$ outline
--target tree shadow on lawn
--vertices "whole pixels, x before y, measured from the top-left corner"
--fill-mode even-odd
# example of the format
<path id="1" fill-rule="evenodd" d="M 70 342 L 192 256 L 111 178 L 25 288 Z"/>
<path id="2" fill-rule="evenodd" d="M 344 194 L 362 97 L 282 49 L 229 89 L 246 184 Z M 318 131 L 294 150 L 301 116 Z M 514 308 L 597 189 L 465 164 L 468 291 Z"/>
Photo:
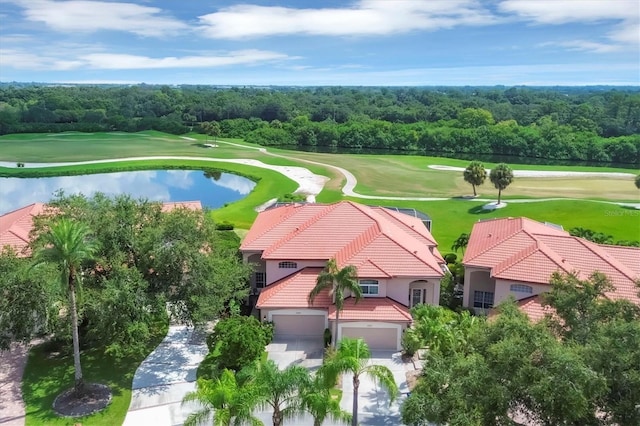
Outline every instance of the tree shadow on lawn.
<path id="1" fill-rule="evenodd" d="M 26 415 L 41 424 L 75 424 L 74 419 L 59 417 L 53 409 L 52 405 L 56 397 L 64 391 L 73 386 L 74 376 L 73 357 L 64 351 L 60 352 L 51 351 L 51 345 L 41 344 L 31 349 L 24 374 L 22 387 L 25 404 Z M 135 368 L 140 363 L 140 359 L 125 358 L 121 360 L 116 360 L 105 354 L 102 349 L 93 349 L 82 352 L 81 359 L 84 379 L 86 383 L 100 383 L 108 386 L 112 393 L 112 402 L 107 408 L 87 418 L 98 420 L 92 424 L 108 424 L 121 415 L 117 411 L 122 409 L 123 390 L 129 391 Z"/>
<path id="2" fill-rule="evenodd" d="M 493 213 L 496 210 L 486 209 L 485 210 L 484 205 L 478 205 L 468 209 L 468 213 L 477 215 Z"/>

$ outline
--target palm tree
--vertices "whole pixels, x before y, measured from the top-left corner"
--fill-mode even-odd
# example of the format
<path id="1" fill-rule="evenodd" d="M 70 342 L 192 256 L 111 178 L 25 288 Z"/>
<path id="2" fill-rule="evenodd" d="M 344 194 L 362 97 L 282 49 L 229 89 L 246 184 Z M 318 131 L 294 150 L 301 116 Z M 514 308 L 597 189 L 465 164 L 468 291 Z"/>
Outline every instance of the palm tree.
<path id="1" fill-rule="evenodd" d="M 207 423 L 213 413 L 213 426 L 226 426 L 248 424 L 255 426 L 263 426 L 262 422 L 253 415 L 253 411 L 258 403 L 258 397 L 251 382 L 239 382 L 232 371 L 225 368 L 219 378 L 212 380 L 198 380 L 196 390 L 187 394 L 182 401 L 183 405 L 190 402 L 197 402 L 203 407 L 199 411 L 190 414 L 184 422 L 184 426 L 195 426 Z"/>
<path id="2" fill-rule="evenodd" d="M 86 225 L 78 222 L 73 222 L 68 219 L 59 219 L 43 237 L 45 245 L 34 252 L 34 266 L 44 263 L 57 263 L 61 269 L 61 283 L 67 289 L 69 297 L 69 310 L 71 314 L 75 379 L 74 384 L 75 392 L 79 394 L 83 391 L 83 378 L 80 359 L 78 328 L 78 315 L 76 302 L 77 274 L 83 262 L 92 258 L 98 248 L 95 242 L 89 240 L 90 231 Z"/>
<path id="3" fill-rule="evenodd" d="M 398 393 L 398 388 L 392 373 L 387 367 L 379 365 L 370 365 L 369 362 L 371 355 L 368 345 L 361 339 L 342 338 L 337 351 L 328 357 L 323 365 L 320 369 L 328 384 L 335 385 L 338 376 L 345 373 L 349 373 L 353 374 L 353 396 L 352 419 L 352 426 L 357 426 L 358 422 L 357 416 L 358 412 L 358 393 L 360 381 L 360 376 L 367 375 L 382 385 L 388 391 L 390 398 L 390 403 L 394 401 Z"/>
<path id="4" fill-rule="evenodd" d="M 460 249 L 462 250 L 462 254 L 464 255 L 464 252 L 467 246 L 469 241 L 469 237 L 470 237 L 468 233 L 462 233 L 454 242 L 452 246 L 451 247 L 452 250 L 456 252 Z"/>
<path id="5" fill-rule="evenodd" d="M 325 289 L 331 289 L 333 296 L 336 309 L 336 319 L 334 325 L 332 345 L 335 349 L 335 342 L 337 338 L 337 334 L 339 321 L 339 315 L 344 306 L 344 295 L 345 291 L 349 291 L 354 298 L 356 303 L 362 298 L 362 291 L 358 282 L 356 266 L 351 265 L 347 265 L 340 270 L 334 257 L 327 262 L 326 267 L 319 275 L 315 286 L 310 293 L 308 297 L 309 303 L 312 304 L 316 296 Z"/>
<path id="6" fill-rule="evenodd" d="M 476 186 L 482 185 L 487 177 L 487 173 L 482 163 L 478 161 L 472 161 L 464 171 L 463 174 L 464 180 L 468 183 L 472 185 L 474 197 L 477 195 L 476 190 Z"/>
<path id="7" fill-rule="evenodd" d="M 497 204 L 500 204 L 501 200 L 501 191 L 507 188 L 512 182 L 514 177 L 512 169 L 508 165 L 504 163 L 500 163 L 493 168 L 490 173 L 490 180 L 499 191 L 498 201 Z"/>
<path id="8" fill-rule="evenodd" d="M 243 369 L 239 374 L 243 376 L 249 376 L 255 386 L 258 400 L 258 406 L 264 409 L 268 409 L 273 410 L 272 420 L 274 426 L 280 426 L 284 420 L 293 418 L 303 411 L 300 395 L 301 389 L 309 384 L 309 372 L 306 368 L 293 365 L 288 367 L 284 370 L 279 370 L 277 365 L 271 359 L 263 362 L 257 362 L 254 366 Z"/>
<path id="9" fill-rule="evenodd" d="M 351 423 L 352 419 L 351 414 L 341 409 L 340 405 L 340 401 L 332 396 L 330 391 L 334 386 L 327 386 L 327 382 L 321 372 L 317 372 L 313 379 L 307 385 L 302 388 L 301 394 L 302 406 L 304 410 L 310 414 L 314 420 L 314 426 L 320 426 L 327 418 L 331 418 L 335 422 Z"/>

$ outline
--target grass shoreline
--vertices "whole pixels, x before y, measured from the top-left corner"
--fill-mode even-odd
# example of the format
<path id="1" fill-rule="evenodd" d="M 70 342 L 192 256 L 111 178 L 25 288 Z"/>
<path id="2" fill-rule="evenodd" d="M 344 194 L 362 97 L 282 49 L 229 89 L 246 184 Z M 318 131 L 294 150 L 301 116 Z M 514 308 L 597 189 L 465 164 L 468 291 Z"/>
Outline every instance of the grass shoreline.
<path id="1" fill-rule="evenodd" d="M 257 182 L 255 189 L 245 198 L 210 212 L 215 220 L 233 222 L 237 228 L 248 229 L 257 215 L 255 208 L 269 200 L 295 191 L 298 184 L 274 171 L 235 163 L 215 162 L 214 154 L 218 159 L 255 159 L 273 165 L 293 165 L 303 167 L 331 179 L 316 198 L 318 202 L 333 202 L 345 199 L 372 205 L 393 205 L 416 208 L 434 216 L 434 234 L 444 253 L 460 233 L 469 232 L 473 223 L 479 219 L 488 217 L 527 216 L 534 219 L 562 224 L 565 228 L 582 227 L 613 235 L 615 239 L 640 239 L 640 216 L 619 206 L 601 203 L 612 202 L 640 203 L 632 179 L 614 180 L 594 180 L 577 192 L 564 182 L 555 181 L 540 189 L 540 180 L 519 178 L 503 194 L 504 200 L 556 198 L 560 200 L 512 204 L 489 214 L 474 212 L 482 202 L 462 201 L 455 198 L 471 192 L 471 187 L 463 181 L 460 173 L 428 169 L 428 165 L 435 164 L 465 168 L 469 161 L 444 157 L 356 154 L 340 155 L 292 151 L 268 147 L 270 155 L 259 151 L 264 148 L 236 139 L 219 139 L 218 148 L 202 149 L 204 135 L 192 134 L 177 136 L 152 131 L 126 135 L 105 133 L 89 135 L 66 134 L 51 138 L 46 135 L 11 135 L 0 137 L 0 161 L 37 160 L 44 162 L 69 162 L 144 156 L 200 156 L 204 160 L 156 160 L 33 168 L 0 167 L 0 177 L 28 177 L 174 168 L 199 170 L 212 169 L 241 175 Z M 444 201 L 408 201 L 346 197 L 341 193 L 345 178 L 330 166 L 342 167 L 353 173 L 359 181 L 355 191 L 370 196 L 403 196 L 417 198 L 431 197 L 448 198 Z M 636 169 L 584 166 L 549 166 L 512 163 L 511 168 L 519 170 L 543 170 L 638 173 Z M 484 198 L 496 199 L 497 191 L 487 182 L 480 190 Z M 590 184 L 598 185 L 599 191 L 590 192 Z M 494 163 L 484 163 L 488 169 Z"/>

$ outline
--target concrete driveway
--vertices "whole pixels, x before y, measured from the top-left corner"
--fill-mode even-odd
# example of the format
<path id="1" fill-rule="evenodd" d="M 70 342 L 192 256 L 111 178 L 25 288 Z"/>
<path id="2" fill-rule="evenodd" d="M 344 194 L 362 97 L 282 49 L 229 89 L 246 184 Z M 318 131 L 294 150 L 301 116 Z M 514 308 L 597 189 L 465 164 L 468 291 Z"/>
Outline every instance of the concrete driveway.
<path id="1" fill-rule="evenodd" d="M 195 390 L 196 371 L 198 366 L 208 352 L 204 339 L 204 333 L 196 333 L 192 328 L 185 326 L 170 326 L 167 336 L 160 344 L 142 363 L 136 371 L 132 386 L 133 391 L 130 406 L 123 424 L 127 426 L 149 425 L 158 426 L 170 426 L 181 425 L 189 414 L 197 409 L 195 405 L 181 406 L 181 402 L 186 393 Z"/>
<path id="2" fill-rule="evenodd" d="M 383 426 L 394 426 L 401 425 L 400 416 L 400 407 L 408 391 L 408 386 L 406 380 L 406 372 L 408 368 L 402 361 L 400 352 L 382 351 L 373 350 L 370 364 L 383 365 L 392 371 L 400 393 L 399 397 L 390 406 L 387 392 L 365 375 L 360 377 L 359 398 L 358 396 L 359 408 L 358 420 L 360 425 Z M 304 340 L 276 340 L 267 346 L 268 358 L 274 361 L 282 370 L 290 365 L 300 365 L 315 370 L 321 366 L 323 350 L 321 342 Z M 342 407 L 345 411 L 352 412 L 353 388 L 352 375 L 344 375 L 342 381 L 343 396 L 341 402 Z M 313 425 L 313 419 L 309 416 L 303 416 L 284 423 L 298 426 Z M 255 414 L 267 425 L 271 423 L 271 412 L 261 412 Z M 342 424 L 332 422 L 328 420 L 322 425 L 327 426 L 337 426 Z"/>

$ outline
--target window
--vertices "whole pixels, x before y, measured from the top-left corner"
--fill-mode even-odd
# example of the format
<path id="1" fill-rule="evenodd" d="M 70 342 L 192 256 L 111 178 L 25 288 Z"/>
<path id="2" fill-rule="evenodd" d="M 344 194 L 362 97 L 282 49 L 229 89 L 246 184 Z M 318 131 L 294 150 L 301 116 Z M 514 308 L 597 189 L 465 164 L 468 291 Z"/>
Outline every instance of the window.
<path id="1" fill-rule="evenodd" d="M 421 289 L 417 288 L 419 289 L 412 289 L 411 298 L 411 307 L 413 307 L 419 304 L 425 303 L 425 293 L 426 293 L 425 289 Z"/>
<path id="2" fill-rule="evenodd" d="M 281 269 L 297 269 L 297 264 L 296 262 L 286 261 L 282 261 L 284 262 L 279 262 L 278 267 Z"/>
<path id="3" fill-rule="evenodd" d="M 378 295 L 379 293 L 379 284 L 377 280 L 360 280 L 359 283 L 363 296 L 372 295 Z"/>
<path id="4" fill-rule="evenodd" d="M 492 292 L 478 291 L 474 291 L 474 308 L 489 309 L 493 307 L 494 299 L 494 293 Z"/>
<path id="5" fill-rule="evenodd" d="M 510 291 L 513 292 L 532 294 L 533 290 L 531 286 L 520 284 L 514 284 L 510 285 Z"/>
<path id="6" fill-rule="evenodd" d="M 254 278 L 255 276 L 255 282 L 256 288 L 263 288 L 265 285 L 266 279 L 265 272 L 255 272 Z"/>

